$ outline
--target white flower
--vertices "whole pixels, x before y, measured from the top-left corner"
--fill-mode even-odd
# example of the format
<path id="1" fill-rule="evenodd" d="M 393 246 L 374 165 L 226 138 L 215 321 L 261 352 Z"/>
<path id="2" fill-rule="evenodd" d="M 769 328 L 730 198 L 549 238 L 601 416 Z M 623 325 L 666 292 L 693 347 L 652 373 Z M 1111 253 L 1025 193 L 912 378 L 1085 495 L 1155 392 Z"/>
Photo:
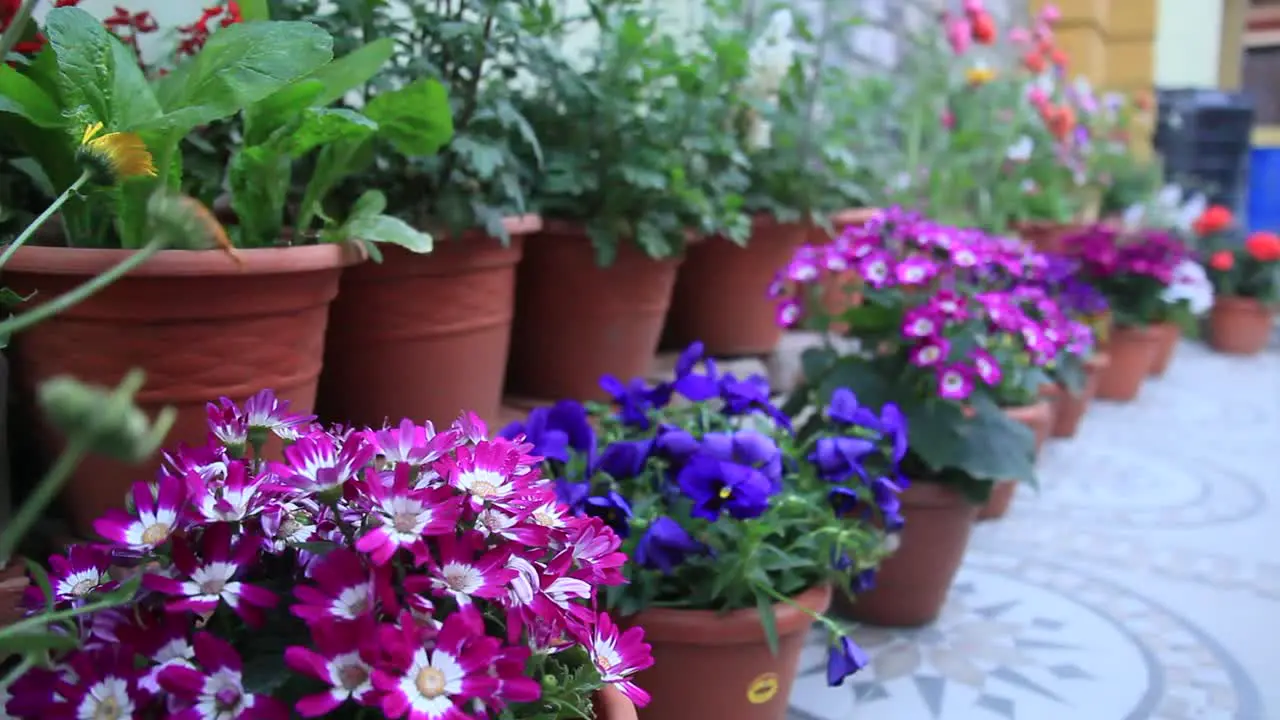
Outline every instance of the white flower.
<path id="1" fill-rule="evenodd" d="M 779 9 L 772 14 L 763 32 L 750 49 L 749 54 L 752 81 L 751 86 L 754 91 L 763 96 L 775 95 L 794 60 L 796 49 L 792 36 L 794 20 L 790 11 L 786 9 Z"/>
<path id="2" fill-rule="evenodd" d="M 1192 227 L 1195 221 L 1204 213 L 1208 206 L 1207 198 L 1202 194 L 1197 193 L 1183 204 L 1176 214 L 1175 227 L 1180 230 L 1189 231 Z"/>
<path id="3" fill-rule="evenodd" d="M 1213 305 L 1213 288 L 1205 270 L 1199 263 L 1189 259 L 1183 261 L 1175 268 L 1172 281 L 1164 290 L 1161 295 L 1162 300 L 1168 304 L 1185 302 L 1194 315 L 1204 315 Z"/>
<path id="4" fill-rule="evenodd" d="M 1007 159 L 1014 162 L 1026 162 L 1030 158 L 1034 149 L 1034 140 L 1029 136 L 1023 135 L 1012 145 L 1008 149 L 1006 155 Z"/>
<path id="5" fill-rule="evenodd" d="M 1125 229 L 1130 230 L 1135 230 L 1142 227 L 1147 213 L 1147 208 L 1141 204 L 1135 204 L 1124 211 L 1122 218 L 1122 222 Z"/>

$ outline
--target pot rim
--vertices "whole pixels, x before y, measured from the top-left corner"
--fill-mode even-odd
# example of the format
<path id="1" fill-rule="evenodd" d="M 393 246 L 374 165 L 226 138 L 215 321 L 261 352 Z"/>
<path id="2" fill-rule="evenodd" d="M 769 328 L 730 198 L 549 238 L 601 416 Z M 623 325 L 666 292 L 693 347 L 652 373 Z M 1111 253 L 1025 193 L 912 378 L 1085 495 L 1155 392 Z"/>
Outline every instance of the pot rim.
<path id="1" fill-rule="evenodd" d="M 502 221 L 503 228 L 509 236 L 526 236 L 536 234 L 544 228 L 544 220 L 541 215 L 534 213 L 503 216 Z M 465 230 L 456 236 L 451 235 L 447 230 L 432 228 L 425 228 L 430 232 L 441 242 L 468 241 L 487 239 L 499 239 L 488 234 L 482 226 Z"/>
<path id="2" fill-rule="evenodd" d="M 877 214 L 881 212 L 881 208 L 871 207 L 865 207 L 863 208 L 843 208 L 830 213 L 829 218 L 833 224 L 863 224 L 874 218 Z"/>
<path id="3" fill-rule="evenodd" d="M 1220 307 L 1253 311 L 1270 314 L 1270 309 L 1268 305 L 1258 298 L 1252 297 L 1225 295 L 1214 297 L 1214 308 Z"/>
<path id="4" fill-rule="evenodd" d="M 938 482 L 925 478 L 910 478 L 910 484 L 900 496 L 900 502 L 905 506 L 923 508 L 937 508 L 960 507 L 975 508 L 980 507 L 972 502 L 951 484 Z"/>
<path id="5" fill-rule="evenodd" d="M 1045 399 L 1040 399 L 1032 403 L 1020 406 L 1005 407 L 1001 409 L 1011 418 L 1020 422 L 1032 422 L 1045 419 L 1049 417 L 1052 409 L 1049 401 Z"/>
<path id="6" fill-rule="evenodd" d="M 1100 370 L 1108 366 L 1110 362 L 1110 356 L 1108 352 L 1102 351 L 1097 351 L 1084 362 L 1086 370 Z"/>
<path id="7" fill-rule="evenodd" d="M 644 628 L 646 641 L 686 645 L 716 646 L 754 644 L 766 640 L 757 609 L 749 608 L 722 613 L 716 611 L 667 608 L 651 608 L 626 619 L 626 624 Z M 777 632 L 780 637 L 804 631 L 813 621 L 811 617 L 789 603 L 774 603 Z M 793 596 L 792 600 L 803 607 L 819 613 L 825 612 L 831 603 L 832 587 L 824 583 Z"/>
<path id="8" fill-rule="evenodd" d="M 1110 332 L 1108 340 L 1113 342 L 1123 337 L 1130 340 L 1135 340 L 1149 342 L 1153 342 L 1157 340 L 1158 333 L 1154 324 L 1137 326 L 1132 325 L 1126 326 L 1116 326 Z"/>
<path id="9" fill-rule="evenodd" d="M 174 277 L 290 274 L 340 268 L 360 261 L 362 253 L 354 252 L 354 244 L 323 244 L 262 248 L 236 249 L 234 256 L 221 249 L 197 250 L 173 249 L 162 250 L 129 273 L 127 277 Z M 101 248 L 75 248 L 48 246 L 25 246 L 18 249 L 6 266 L 3 272 L 66 276 L 89 276 L 101 274 L 138 251 L 131 249 Z"/>

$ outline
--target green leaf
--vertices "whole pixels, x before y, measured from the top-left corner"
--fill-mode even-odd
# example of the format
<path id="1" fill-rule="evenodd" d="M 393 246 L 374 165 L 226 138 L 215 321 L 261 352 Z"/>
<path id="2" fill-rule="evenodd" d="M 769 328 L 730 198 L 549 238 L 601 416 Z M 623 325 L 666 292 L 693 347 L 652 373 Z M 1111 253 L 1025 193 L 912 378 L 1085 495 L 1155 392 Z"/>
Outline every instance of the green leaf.
<path id="1" fill-rule="evenodd" d="M 306 109 L 318 105 L 317 101 L 325 91 L 324 85 L 321 81 L 309 78 L 292 84 L 282 89 L 245 109 L 243 113 L 244 129 L 243 144 L 251 146 L 264 144 L 278 130 L 287 125 Z"/>
<path id="2" fill-rule="evenodd" d="M 244 22 L 267 21 L 270 17 L 267 0 L 239 0 L 240 14 Z"/>
<path id="3" fill-rule="evenodd" d="M 383 192 L 376 190 L 370 190 L 363 193 L 353 204 L 349 216 L 351 218 L 364 218 L 376 216 L 384 213 L 387 205 L 387 198 Z"/>
<path id="4" fill-rule="evenodd" d="M 462 160 L 464 165 L 473 172 L 476 177 L 483 181 L 487 181 L 493 179 L 506 160 L 501 149 L 490 143 L 479 142 L 472 137 L 465 135 L 460 135 L 453 140 L 450 149 Z"/>
<path id="5" fill-rule="evenodd" d="M 758 589 L 755 594 L 757 608 L 770 652 L 776 657 L 779 652 L 779 641 L 774 604 L 770 596 Z"/>
<path id="6" fill-rule="evenodd" d="M 337 547 L 336 543 L 328 541 L 311 541 L 293 544 L 291 546 L 301 550 L 317 554 L 325 554 L 331 551 Z"/>
<path id="7" fill-rule="evenodd" d="M 35 291 L 25 297 L 21 296 L 10 288 L 4 287 L 0 289 L 0 306 L 8 308 L 12 308 L 27 302 L 30 298 L 35 296 Z"/>
<path id="8" fill-rule="evenodd" d="M 236 24 L 214 33 L 199 54 L 179 66 L 158 84 L 160 102 L 166 113 L 156 124 L 184 134 L 188 129 L 230 116 L 268 96 L 289 84 L 309 75 L 333 59 L 333 38 L 318 26 L 305 22 L 264 21 Z"/>
<path id="9" fill-rule="evenodd" d="M 0 64 L 0 112 L 19 115 L 38 127 L 45 128 L 58 128 L 66 125 L 66 121 L 54 99 L 35 82 L 7 64 Z"/>
<path id="10" fill-rule="evenodd" d="M 363 86 L 379 72 L 393 56 L 395 52 L 395 42 L 390 38 L 383 37 L 373 41 L 316 70 L 308 79 L 321 81 L 326 90 L 316 101 L 317 105 L 326 106 L 341 99 L 348 93 Z"/>
<path id="11" fill-rule="evenodd" d="M 417 254 L 429 253 L 433 246 L 433 239 L 431 235 L 417 230 L 402 220 L 388 215 L 354 217 L 342 226 L 343 240 L 354 240 L 397 245 Z"/>
<path id="12" fill-rule="evenodd" d="M 53 611 L 55 604 L 55 596 L 53 592 L 48 574 L 44 567 L 29 559 L 25 560 L 28 571 L 40 590 L 45 601 L 45 612 Z"/>
<path id="13" fill-rule="evenodd" d="M 105 29 L 101 22 L 81 9 L 68 7 L 51 9 L 45 21 L 45 32 L 55 53 L 64 103 L 83 123 L 102 122 L 109 131 L 133 130 L 158 117 L 161 111 L 155 96 L 132 51 Z"/>
<path id="14" fill-rule="evenodd" d="M 313 218 L 321 215 L 325 199 L 334 187 L 345 178 L 361 172 L 373 162 L 374 144 L 368 137 L 359 139 L 337 140 L 322 147 L 318 155 L 300 205 L 296 228 L 309 231 Z"/>
<path id="15" fill-rule="evenodd" d="M 243 147 L 232 156 L 228 171 L 228 182 L 232 199 L 232 207 L 238 218 L 240 230 L 240 243 L 250 247 L 269 245 L 279 240 L 283 226 L 283 215 L 291 180 L 291 162 L 288 156 L 266 146 Z M 306 231 L 303 226 L 295 231 Z"/>
<path id="16" fill-rule="evenodd" d="M 353 110 L 337 108 L 313 108 L 306 111 L 300 125 L 287 134 L 284 144 L 284 152 L 294 159 L 302 157 L 317 147 L 342 141 L 351 142 L 358 142 L 373 135 L 378 129 L 377 124 L 368 118 Z"/>
<path id="17" fill-rule="evenodd" d="M 0 653 L 7 656 L 11 654 L 22 654 L 45 653 L 52 651 L 63 651 L 75 649 L 80 643 L 78 638 L 72 635 L 64 634 L 57 634 L 45 631 L 32 631 L 8 634 L 0 634 Z"/>
<path id="18" fill-rule="evenodd" d="M 452 114 L 446 89 L 440 82 L 430 79 L 421 79 L 397 90 L 377 95 L 364 107 L 365 115 L 379 124 L 379 135 L 393 145 L 397 151 L 407 156 L 432 156 L 453 137 L 454 131 Z"/>

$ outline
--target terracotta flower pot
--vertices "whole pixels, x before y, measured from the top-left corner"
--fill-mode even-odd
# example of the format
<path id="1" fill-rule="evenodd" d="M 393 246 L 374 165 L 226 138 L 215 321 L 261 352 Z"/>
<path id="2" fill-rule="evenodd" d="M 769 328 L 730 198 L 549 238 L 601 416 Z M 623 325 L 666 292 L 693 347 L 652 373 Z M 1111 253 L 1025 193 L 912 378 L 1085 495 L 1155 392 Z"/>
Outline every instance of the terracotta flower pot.
<path id="1" fill-rule="evenodd" d="M 722 237 L 711 237 L 690 245 L 676 282 L 664 334 L 664 346 L 682 349 L 695 341 L 702 341 L 710 356 L 766 355 L 773 351 L 781 338 L 781 329 L 776 323 L 775 301 L 766 294 L 776 273 L 790 261 L 795 251 L 807 239 L 808 227 L 799 223 L 781 223 L 763 215 L 754 221 L 751 237 L 743 248 Z"/>
<path id="2" fill-rule="evenodd" d="M 466 408 L 493 422 L 498 418 L 507 363 L 515 301 L 516 268 L 522 254 L 524 236 L 537 231 L 542 223 L 537 216 L 510 217 L 504 222 L 511 239 L 510 248 L 476 230 L 461 237 L 438 241 L 430 254 L 416 254 L 394 246 L 383 248 L 384 261 L 349 267 L 343 274 L 339 292 L 331 311 L 317 406 L 321 416 L 335 422 L 375 426 L 405 418 L 448 425 Z"/>
<path id="3" fill-rule="evenodd" d="M 783 720 L 786 716 L 791 688 L 798 670 L 799 658 L 812 622 L 811 617 L 788 603 L 774 605 L 780 654 L 771 654 L 757 610 L 753 608 L 722 614 L 711 611 L 651 609 L 626 620 L 628 624 L 645 628 L 645 641 L 651 644 L 655 665 L 635 675 L 635 682 L 653 697 L 649 705 L 639 710 L 641 720 L 705 720 L 709 718 L 732 718 L 736 720 Z M 825 612 L 830 605 L 833 590 L 827 585 L 806 591 L 792 599 L 801 606 L 815 612 Z"/>
<path id="4" fill-rule="evenodd" d="M 606 269 L 598 266 L 584 227 L 562 222 L 546 221 L 543 231 L 530 239 L 517 275 L 517 301 L 506 387 L 508 393 L 524 397 L 588 400 L 606 400 L 598 379 L 606 373 L 627 380 L 648 374 L 657 349 L 681 258 L 652 260 L 630 241 L 621 242 L 615 262 Z"/>
<path id="5" fill-rule="evenodd" d="M 1105 353 L 1099 353 L 1087 360 L 1084 367 L 1085 375 L 1083 385 L 1079 393 L 1068 393 L 1063 388 L 1057 397 L 1057 412 L 1051 436 L 1055 438 L 1070 438 L 1075 436 L 1082 420 L 1097 391 L 1100 375 L 1110 363 L 1109 356 Z"/>
<path id="6" fill-rule="evenodd" d="M 820 285 L 817 301 L 822 309 L 822 313 L 830 317 L 837 317 L 849 309 L 861 305 L 863 296 L 859 290 L 861 279 L 855 271 L 846 271 L 841 273 L 832 273 L 824 275 Z M 839 233 L 846 227 L 863 225 L 880 211 L 873 208 L 858 208 L 842 210 L 832 215 L 830 219 L 834 232 Z M 810 245 L 821 245 L 829 243 L 832 239 L 824 228 L 815 225 L 810 228 Z M 842 323 L 836 323 L 829 329 L 833 332 L 842 333 L 847 329 Z M 807 312 L 807 316 L 815 316 L 817 312 Z"/>
<path id="7" fill-rule="evenodd" d="M 1158 349 L 1158 334 L 1150 327 L 1128 327 L 1118 326 L 1112 331 L 1107 349 L 1110 359 L 1109 364 L 1100 370 L 1096 396 L 1101 399 L 1125 402 L 1134 400 L 1139 394 L 1142 384 L 1152 366 L 1154 356 Z"/>
<path id="8" fill-rule="evenodd" d="M 962 561 L 978 508 L 952 487 L 924 481 L 916 481 L 900 496 L 905 523 L 896 551 L 883 562 L 876 574 L 875 587 L 849 604 L 841 594 L 836 603 L 842 614 L 868 625 L 887 627 L 918 627 L 932 622 L 940 614 L 955 575 Z"/>
<path id="9" fill-rule="evenodd" d="M 1215 299 L 1209 318 L 1209 340 L 1212 347 L 1220 352 L 1231 354 L 1252 355 L 1259 353 L 1268 345 L 1274 331 L 1272 315 L 1269 309 L 1257 299 L 1249 298 L 1220 296 Z"/>
<path id="10" fill-rule="evenodd" d="M 637 712 L 632 702 L 612 685 L 607 685 L 596 693 L 593 699 L 594 710 L 598 720 L 637 720 Z"/>
<path id="11" fill-rule="evenodd" d="M 139 407 L 151 414 L 170 404 L 178 410 L 178 418 L 164 445 L 204 444 L 207 432 L 205 403 L 224 395 L 241 402 L 259 389 L 271 388 L 299 414 L 313 411 L 330 303 L 337 293 L 342 267 L 356 257 L 338 244 L 239 250 L 239 264 L 222 251 L 164 250 L 120 280 L 79 305 L 16 336 L 13 350 L 15 387 L 28 399 L 45 379 L 65 373 L 85 382 L 114 386 L 134 366 L 146 371 L 146 384 L 136 397 Z M 38 291 L 31 305 L 54 299 L 125 259 L 131 250 L 23 247 L 4 268 L 3 283 L 23 295 Z M 64 489 L 63 498 L 77 532 L 89 534 L 92 521 L 110 507 L 122 505 L 125 492 L 135 480 L 153 477 L 159 459 L 146 466 L 132 466 L 100 456 L 88 456 Z M 40 428 L 41 453 L 50 461 L 60 451 L 61 437 L 50 428 Z"/>
<path id="12" fill-rule="evenodd" d="M 1154 377 L 1162 377 L 1167 370 L 1174 356 L 1181 334 L 1181 330 L 1177 324 L 1169 322 L 1155 325 L 1151 328 L 1157 335 L 1157 344 L 1149 374 Z"/>
<path id="13" fill-rule="evenodd" d="M 1051 430 L 1054 419 L 1052 402 L 1045 400 L 1025 407 L 1005 408 L 1005 414 L 1030 428 L 1034 434 L 1034 454 L 1038 456 Z M 1003 480 L 996 483 L 988 502 L 980 508 L 977 516 L 979 520 L 997 519 L 1003 517 L 1009 510 L 1019 482 L 1015 480 Z"/>
<path id="14" fill-rule="evenodd" d="M 1063 253 L 1065 248 L 1063 239 L 1081 229 L 1079 225 L 1039 221 L 1030 221 L 1014 224 L 1013 229 L 1021 238 L 1041 253 Z"/>

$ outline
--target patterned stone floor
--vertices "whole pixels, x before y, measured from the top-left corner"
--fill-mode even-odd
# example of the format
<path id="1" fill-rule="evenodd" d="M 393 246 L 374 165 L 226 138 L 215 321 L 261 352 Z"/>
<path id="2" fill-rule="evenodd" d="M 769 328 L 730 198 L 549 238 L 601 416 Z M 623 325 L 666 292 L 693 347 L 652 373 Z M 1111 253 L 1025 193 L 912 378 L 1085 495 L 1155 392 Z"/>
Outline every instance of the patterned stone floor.
<path id="1" fill-rule="evenodd" d="M 860 627 L 856 636 L 873 657 L 872 665 L 839 689 L 825 687 L 822 637 L 814 635 L 791 698 L 791 720 L 1266 720 L 1280 717 L 1280 502 L 1280 351 L 1274 348 L 1258 358 L 1235 358 L 1214 354 L 1198 343 L 1183 342 L 1166 377 L 1148 382 L 1137 402 L 1123 405 L 1101 403 L 1089 414 L 1077 439 L 1051 442 L 1041 459 L 1041 491 L 1022 488 L 1008 517 L 978 527 L 942 618 L 933 626 L 909 632 Z"/>

